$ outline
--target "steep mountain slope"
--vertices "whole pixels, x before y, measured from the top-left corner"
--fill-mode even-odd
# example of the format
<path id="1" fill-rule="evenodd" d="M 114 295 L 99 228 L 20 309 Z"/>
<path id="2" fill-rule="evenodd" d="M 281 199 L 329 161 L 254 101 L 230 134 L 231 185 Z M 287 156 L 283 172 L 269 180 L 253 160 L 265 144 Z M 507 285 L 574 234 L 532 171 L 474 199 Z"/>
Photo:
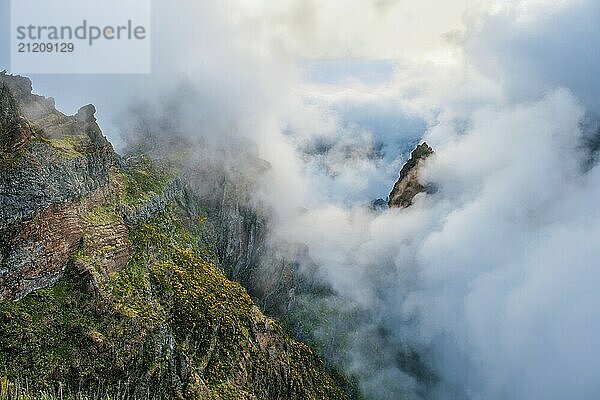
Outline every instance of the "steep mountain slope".
<path id="1" fill-rule="evenodd" d="M 24 381 L 29 391 L 94 392 L 116 390 L 128 398 L 324 399 L 344 397 L 315 354 L 305 345 L 290 338 L 276 322 L 264 316 L 241 286 L 228 280 L 218 266 L 219 260 L 238 259 L 243 252 L 234 247 L 229 253 L 222 253 L 224 240 L 248 249 L 249 237 L 236 239 L 245 223 L 234 215 L 234 224 L 222 218 L 220 226 L 208 218 L 209 203 L 174 168 L 158 165 L 143 155 L 124 159 L 117 155 L 96 124 L 93 105 L 84 107 L 73 117 L 56 111 L 53 100 L 31 94 L 31 82 L 25 78 L 1 74 L 0 79 L 0 329 L 0 373 L 3 390 L 13 391 Z"/>

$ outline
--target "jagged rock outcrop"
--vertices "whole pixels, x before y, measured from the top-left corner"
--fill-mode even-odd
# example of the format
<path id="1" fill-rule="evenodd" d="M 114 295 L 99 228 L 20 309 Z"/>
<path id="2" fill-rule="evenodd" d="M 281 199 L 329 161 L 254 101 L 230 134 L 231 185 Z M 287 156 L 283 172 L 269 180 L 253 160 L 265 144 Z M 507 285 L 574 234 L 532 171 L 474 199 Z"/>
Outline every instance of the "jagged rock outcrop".
<path id="1" fill-rule="evenodd" d="M 415 196 L 420 193 L 430 191 L 421 184 L 419 174 L 424 163 L 433 153 L 433 149 L 426 143 L 422 143 L 416 147 L 411 154 L 411 158 L 407 162 L 401 169 L 399 178 L 395 184 L 388 198 L 388 206 L 391 208 L 405 208 L 411 205 Z"/>
<path id="2" fill-rule="evenodd" d="M 242 286 L 227 279 L 215 262 L 222 259 L 241 272 L 254 257 L 259 229 L 244 201 L 223 188 L 216 213 L 209 219 L 206 209 L 215 205 L 207 202 L 178 173 L 143 156 L 121 159 L 104 137 L 94 117 L 95 108 L 88 104 L 72 117 L 56 111 L 53 100 L 32 94 L 30 80 L 0 73 L 0 87 L 5 87 L 6 111 L 2 116 L 0 135 L 3 145 L 0 155 L 0 370 L 3 374 L 3 385 L 19 390 L 18 379 L 25 379 L 30 393 L 52 392 L 59 387 L 77 391 L 76 396 L 102 393 L 115 398 L 278 399 L 340 399 L 345 398 L 319 359 L 309 347 L 289 337 L 279 324 L 263 315 Z M 31 130 L 28 140 L 15 140 L 14 128 Z M 219 248 L 227 250 L 218 257 Z"/>
<path id="3" fill-rule="evenodd" d="M 31 82 L 25 78 L 1 74 L 0 79 L 0 101 L 2 108 L 0 115 L 0 141 L 3 145 L 0 154 L 0 298 L 20 298 L 34 290 L 52 285 L 63 273 L 71 253 L 82 241 L 86 232 L 82 214 L 95 203 L 95 195 L 108 185 L 110 168 L 114 166 L 118 158 L 95 122 L 93 105 L 84 107 L 73 117 L 66 116 L 55 109 L 53 100 L 31 94 Z"/>

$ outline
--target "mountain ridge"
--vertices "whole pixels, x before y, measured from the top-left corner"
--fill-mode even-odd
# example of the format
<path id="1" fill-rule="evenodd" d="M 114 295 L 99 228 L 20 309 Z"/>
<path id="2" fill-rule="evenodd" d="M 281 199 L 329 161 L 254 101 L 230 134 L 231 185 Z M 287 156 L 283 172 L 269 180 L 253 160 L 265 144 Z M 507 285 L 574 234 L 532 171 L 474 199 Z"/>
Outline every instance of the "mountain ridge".
<path id="1" fill-rule="evenodd" d="M 0 324 L 0 368 L 10 389 L 18 392 L 20 380 L 26 379 L 30 390 L 64 390 L 91 392 L 126 387 L 129 398 L 152 398 L 319 399 L 341 399 L 345 396 L 310 347 L 289 337 L 279 324 L 263 315 L 242 286 L 227 279 L 220 269 L 216 227 L 209 219 L 201 196 L 168 166 L 162 166 L 143 156 L 124 158 L 116 154 L 95 120 L 93 105 L 83 106 L 74 117 L 57 112 L 52 99 L 32 94 L 32 84 L 27 78 L 4 74 L 0 76 L 1 109 L 0 198 Z"/>

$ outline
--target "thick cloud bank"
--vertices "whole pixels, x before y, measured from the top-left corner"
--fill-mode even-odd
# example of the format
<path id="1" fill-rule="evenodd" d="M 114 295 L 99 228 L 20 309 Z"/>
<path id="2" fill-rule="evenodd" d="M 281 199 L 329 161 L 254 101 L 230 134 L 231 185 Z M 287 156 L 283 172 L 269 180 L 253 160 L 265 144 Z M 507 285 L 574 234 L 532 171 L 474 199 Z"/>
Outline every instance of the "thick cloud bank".
<path id="1" fill-rule="evenodd" d="M 432 365 L 447 382 L 478 399 L 578 398 L 591 400 L 600 394 L 595 374 L 599 367 L 600 346 L 595 338 L 600 334 L 598 296 L 594 288 L 600 274 L 596 267 L 600 256 L 597 242 L 600 232 L 600 216 L 596 204 L 600 192 L 598 167 L 581 176 L 579 119 L 583 111 L 569 92 L 558 91 L 537 102 L 499 111 L 483 111 L 474 118 L 472 130 L 465 134 L 448 136 L 441 126 L 430 133 L 431 143 L 444 138 L 426 172 L 426 180 L 440 185 L 438 193 L 430 198 L 423 198 L 406 211 L 391 210 L 374 218 L 337 209 L 317 210 L 295 222 L 296 232 L 309 246 L 317 263 L 327 267 L 325 272 L 336 289 L 368 307 L 385 307 L 383 324 L 398 336 L 398 343 L 411 342 L 418 348 L 433 348 Z"/>
<path id="2" fill-rule="evenodd" d="M 542 3 L 525 7 L 520 3 L 485 15 L 464 37 L 464 69 L 448 84 L 447 70 L 432 75 L 415 99 L 402 93 L 406 83 L 399 84 L 398 96 L 409 105 L 423 105 L 421 116 L 430 124 L 424 138 L 436 151 L 421 178 L 439 188 L 435 195 L 418 197 L 416 204 L 405 210 L 389 210 L 379 213 L 341 203 L 336 195 L 298 214 L 279 219 L 278 236 L 306 243 L 322 275 L 340 297 L 329 306 L 331 316 L 342 313 L 352 322 L 320 325 L 317 335 L 336 340 L 341 349 L 338 361 L 360 377 L 364 393 L 372 398 L 393 399 L 400 396 L 451 399 L 597 399 L 600 395 L 596 374 L 600 367 L 600 295 L 595 287 L 600 277 L 600 210 L 600 168 L 590 163 L 589 134 L 598 135 L 582 122 L 592 119 L 598 105 L 592 94 L 598 80 L 591 72 L 599 67 L 591 44 L 599 40 L 600 15 L 593 1 L 550 7 Z M 418 352 L 422 363 L 436 375 L 429 389 L 423 389 L 400 355 L 407 347 Z M 369 181 L 368 174 L 361 174 L 361 166 L 336 157 L 335 164 L 345 175 Z M 352 140 L 354 152 L 369 148 L 355 131 L 344 129 L 343 141 Z M 414 73 L 408 68 L 397 73 L 404 78 Z M 340 180 L 333 177 L 329 187 L 337 186 Z M 347 199 L 355 196 L 348 185 Z M 418 72 L 411 76 L 418 82 L 421 77 Z M 319 186 L 307 185 L 323 194 Z"/>
<path id="3" fill-rule="evenodd" d="M 597 267 L 600 256 L 600 212 L 597 207 L 600 191 L 600 168 L 595 168 L 582 175 L 581 131 L 578 125 L 584 110 L 570 92 L 560 89 L 539 101 L 501 109 L 486 109 L 474 114 L 472 126 L 466 133 L 456 133 L 442 122 L 427 137 L 437 150 L 423 177 L 440 188 L 435 195 L 421 198 L 407 210 L 389 210 L 374 217 L 367 211 L 351 211 L 334 207 L 319 208 L 297 217 L 282 235 L 296 237 L 308 244 L 313 257 L 337 292 L 355 300 L 359 305 L 380 314 L 378 323 L 392 332 L 388 350 L 407 343 L 418 349 L 427 349 L 431 357 L 428 361 L 443 380 L 438 390 L 439 398 L 467 397 L 477 399 L 595 399 L 600 393 L 595 374 L 600 367 L 598 338 L 600 327 L 599 295 L 595 289 L 600 273 Z M 385 387 L 394 381 L 379 377 Z"/>

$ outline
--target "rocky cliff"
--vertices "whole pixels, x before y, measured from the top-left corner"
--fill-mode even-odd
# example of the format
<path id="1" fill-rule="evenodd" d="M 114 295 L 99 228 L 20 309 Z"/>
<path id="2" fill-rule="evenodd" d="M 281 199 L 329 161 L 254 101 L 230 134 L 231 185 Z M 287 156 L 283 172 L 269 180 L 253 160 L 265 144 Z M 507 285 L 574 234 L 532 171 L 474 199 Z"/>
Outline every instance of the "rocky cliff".
<path id="1" fill-rule="evenodd" d="M 171 166 L 158 164 L 142 154 L 125 158 L 117 155 L 96 124 L 93 105 L 83 107 L 74 117 L 56 111 L 53 100 L 32 94 L 30 80 L 4 74 L 0 75 L 0 327 L 0 376 L 3 390 L 16 392 L 44 390 L 75 394 L 104 392 L 126 398 L 323 399 L 344 397 L 311 348 L 289 337 L 278 323 L 264 316 L 241 285 L 227 280 L 218 264 L 223 261 L 232 274 L 240 274 L 252 260 L 260 222 L 224 189 L 216 215 L 188 178 Z"/>
<path id="2" fill-rule="evenodd" d="M 415 148 L 411 153 L 411 157 L 402 168 L 400 172 L 399 178 L 395 184 L 388 198 L 388 206 L 391 208 L 405 208 L 411 205 L 415 196 L 420 193 L 431 191 L 431 188 L 427 188 L 421 184 L 419 175 L 422 168 L 428 157 L 433 154 L 433 149 L 426 143 L 422 143 Z"/>

